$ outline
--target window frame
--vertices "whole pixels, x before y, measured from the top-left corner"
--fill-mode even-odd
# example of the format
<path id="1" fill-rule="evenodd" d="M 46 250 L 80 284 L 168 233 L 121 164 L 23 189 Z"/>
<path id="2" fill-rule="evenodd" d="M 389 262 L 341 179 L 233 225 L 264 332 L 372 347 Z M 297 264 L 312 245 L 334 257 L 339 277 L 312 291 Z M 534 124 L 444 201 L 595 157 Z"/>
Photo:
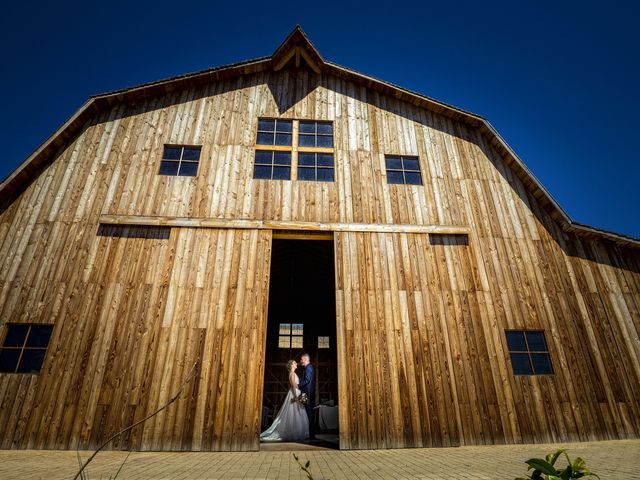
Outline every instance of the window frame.
<path id="1" fill-rule="evenodd" d="M 416 187 L 424 186 L 424 181 L 422 173 L 422 169 L 419 155 L 391 154 L 384 153 L 384 163 L 387 185 L 401 185 L 418 186 Z M 398 172 L 402 174 L 403 181 L 402 183 L 394 182 L 389 182 L 389 172 Z M 399 159 L 402 167 L 400 169 L 388 167 L 387 162 L 390 157 L 394 157 Z M 420 183 L 408 183 L 406 179 L 406 173 L 417 173 L 420 178 Z M 404 163 L 405 158 L 407 160 L 413 160 L 417 162 L 418 166 L 418 170 L 409 170 L 405 168 Z"/>
<path id="2" fill-rule="evenodd" d="M 14 351 L 19 350 L 19 355 L 14 368 L 13 371 L 0 371 L 0 375 L 5 374 L 36 375 L 40 374 L 45 363 L 46 359 L 46 355 L 54 332 L 55 326 L 54 324 L 44 323 L 15 323 L 5 323 L 3 326 L 2 344 L 0 344 L 0 353 L 5 350 L 10 350 Z M 21 372 L 19 370 L 24 354 L 26 350 L 31 351 L 44 351 L 44 355 L 39 370 L 36 372 Z M 51 327 L 50 333 L 45 347 L 39 347 L 27 346 L 27 341 L 29 340 L 33 327 Z M 21 346 L 5 346 L 6 339 L 9 334 L 9 329 L 14 326 L 27 326 L 28 328 Z"/>
<path id="3" fill-rule="evenodd" d="M 513 375 L 516 376 L 549 376 L 555 374 L 552 359 L 544 329 L 505 329 L 505 341 Z M 516 373 L 513 365 L 512 354 L 526 354 L 528 359 L 530 368 L 532 373 Z M 550 372 L 546 373 L 537 373 L 532 358 L 532 354 L 545 354 L 549 360 Z M 509 347 L 508 336 L 511 332 L 523 334 L 526 350 L 513 350 Z M 534 350 L 530 349 L 527 333 L 538 333 L 542 334 L 546 350 Z"/>
<path id="4" fill-rule="evenodd" d="M 254 149 L 253 180 L 301 181 L 310 182 L 335 183 L 336 160 L 335 159 L 335 133 L 333 120 L 305 119 L 262 117 L 258 117 L 254 138 L 255 142 Z M 256 164 L 256 155 L 257 151 L 288 152 L 291 154 L 290 175 L 289 179 L 281 179 L 273 178 L 273 167 L 271 178 L 255 178 L 255 165 L 267 165 L 262 163 Z M 317 138 L 317 125 L 323 123 L 331 125 L 331 131 L 332 147 L 307 147 L 298 145 L 300 136 L 299 129 L 301 122 L 313 122 L 316 124 L 314 138 Z M 298 175 L 299 165 L 298 157 L 300 153 L 314 153 L 314 180 L 307 179 L 301 180 Z M 291 145 L 275 145 L 275 136 L 278 121 L 288 121 L 292 122 L 292 127 L 291 131 L 292 139 Z M 275 121 L 274 130 L 274 145 L 270 145 L 258 144 L 258 137 L 259 133 L 270 133 L 259 129 L 260 121 Z M 333 162 L 333 167 L 317 167 L 317 154 L 327 154 L 331 155 Z M 333 173 L 333 180 L 318 180 L 317 169 L 322 168 L 326 170 L 332 169 Z M 330 136 L 327 134 L 321 134 L 321 136 Z M 312 167 L 302 167 L 310 169 Z"/>
<path id="5" fill-rule="evenodd" d="M 197 177 L 200 161 L 202 154 L 202 145 L 176 144 L 163 144 L 163 149 L 157 174 L 162 176 L 171 177 Z M 178 163 L 178 168 L 175 174 L 161 173 L 163 162 Z M 174 159 L 165 159 L 165 150 L 168 148 L 180 148 L 180 158 L 176 160 Z M 188 164 L 196 164 L 196 172 L 192 175 L 181 175 L 180 172 L 183 163 Z M 191 149 L 199 151 L 198 160 L 183 160 L 185 149 Z"/>

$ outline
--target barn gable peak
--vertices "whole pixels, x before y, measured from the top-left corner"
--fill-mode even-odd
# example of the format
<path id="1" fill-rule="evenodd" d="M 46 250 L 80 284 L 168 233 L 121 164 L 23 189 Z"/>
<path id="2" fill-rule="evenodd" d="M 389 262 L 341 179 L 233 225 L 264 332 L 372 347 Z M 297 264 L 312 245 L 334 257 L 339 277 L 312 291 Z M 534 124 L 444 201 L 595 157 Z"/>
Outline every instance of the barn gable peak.
<path id="1" fill-rule="evenodd" d="M 321 72 L 324 65 L 324 61 L 322 57 L 299 25 L 294 28 L 294 29 L 272 55 L 271 59 L 274 72 L 288 67 L 307 68 L 318 74 Z"/>

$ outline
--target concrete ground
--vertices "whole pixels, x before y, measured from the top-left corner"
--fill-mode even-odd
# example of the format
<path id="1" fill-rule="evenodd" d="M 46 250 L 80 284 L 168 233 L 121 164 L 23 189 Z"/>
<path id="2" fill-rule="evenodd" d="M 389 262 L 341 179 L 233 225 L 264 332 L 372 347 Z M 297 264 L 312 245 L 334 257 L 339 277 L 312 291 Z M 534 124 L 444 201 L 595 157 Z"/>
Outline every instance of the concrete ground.
<path id="1" fill-rule="evenodd" d="M 304 447 L 298 450 L 302 461 L 311 460 L 311 472 L 315 480 L 324 479 L 513 479 L 518 476 L 525 476 L 527 471 L 524 461 L 532 457 L 540 457 L 561 447 L 567 448 L 571 458 L 582 456 L 588 465 L 602 480 L 611 479 L 619 480 L 640 478 L 640 440 L 626 440 L 567 444 L 552 444 L 460 447 L 454 448 L 363 451 L 310 450 Z M 296 464 L 290 451 L 264 451 L 249 453 L 209 453 L 135 452 L 130 454 L 117 479 L 307 479 Z M 79 468 L 75 451 L 0 451 L 0 479 L 72 479 Z M 126 456 L 126 452 L 100 452 L 88 468 L 88 480 L 107 479 L 115 475 Z M 91 452 L 81 452 L 82 459 L 86 459 Z"/>

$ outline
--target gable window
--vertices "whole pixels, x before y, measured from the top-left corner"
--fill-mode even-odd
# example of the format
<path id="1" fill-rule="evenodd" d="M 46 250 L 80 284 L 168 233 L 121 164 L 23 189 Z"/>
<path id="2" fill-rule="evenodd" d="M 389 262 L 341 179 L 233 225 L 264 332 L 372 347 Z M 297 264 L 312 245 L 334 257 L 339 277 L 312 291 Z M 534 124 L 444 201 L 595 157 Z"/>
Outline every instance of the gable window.
<path id="1" fill-rule="evenodd" d="M 387 183 L 392 184 L 422 185 L 422 181 L 418 156 L 385 155 L 385 160 L 387 175 Z"/>
<path id="2" fill-rule="evenodd" d="M 195 146 L 165 145 L 159 171 L 159 175 L 180 176 L 196 176 L 200 157 L 201 147 Z"/>
<path id="3" fill-rule="evenodd" d="M 290 349 L 296 348 L 300 349 L 303 348 L 303 324 L 295 324 L 283 323 L 279 325 L 279 338 L 278 347 Z"/>
<path id="4" fill-rule="evenodd" d="M 24 373 L 31 374 L 40 372 L 45 356 L 54 325 L 14 324 L 6 324 L 6 333 L 2 347 L 0 347 L 0 372 L 15 373 Z"/>
<path id="5" fill-rule="evenodd" d="M 315 181 L 334 182 L 333 131 L 333 122 L 305 120 L 288 120 L 259 118 L 258 123 L 255 152 L 253 179 L 288 180 Z"/>
<path id="6" fill-rule="evenodd" d="M 510 355 L 513 371 L 515 375 L 546 375 L 553 374 L 553 370 L 550 356 L 543 331 L 515 330 L 507 330 L 506 335 L 508 350 Z"/>

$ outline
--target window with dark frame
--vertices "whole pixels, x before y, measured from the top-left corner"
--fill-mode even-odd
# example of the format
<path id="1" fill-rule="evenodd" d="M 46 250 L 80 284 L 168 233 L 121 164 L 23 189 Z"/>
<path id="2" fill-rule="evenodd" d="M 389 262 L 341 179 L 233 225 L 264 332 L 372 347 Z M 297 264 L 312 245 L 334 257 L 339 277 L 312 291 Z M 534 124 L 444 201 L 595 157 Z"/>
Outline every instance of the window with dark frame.
<path id="1" fill-rule="evenodd" d="M 300 120 L 299 122 L 298 137 L 298 146 L 301 148 L 306 147 L 329 148 L 333 148 L 333 122 Z"/>
<path id="2" fill-rule="evenodd" d="M 278 347 L 290 349 L 296 348 L 301 349 L 303 348 L 303 333 L 304 325 L 302 324 L 281 323 L 279 326 L 279 332 Z"/>
<path id="3" fill-rule="evenodd" d="M 17 373 L 34 374 L 39 373 L 42 367 L 54 325 L 16 324 L 6 324 L 6 333 L 2 347 L 0 347 L 0 372 L 9 373 Z"/>
<path id="4" fill-rule="evenodd" d="M 255 150 L 254 179 L 290 180 L 291 172 L 291 152 L 264 150 Z"/>
<path id="5" fill-rule="evenodd" d="M 385 155 L 385 162 L 387 174 L 387 183 L 392 184 L 422 185 L 422 180 L 418 156 L 388 155 Z"/>
<path id="6" fill-rule="evenodd" d="M 198 167 L 201 150 L 201 146 L 165 145 L 159 171 L 159 175 L 178 176 L 196 176 Z"/>
<path id="7" fill-rule="evenodd" d="M 333 154 L 323 153 L 313 153 L 300 151 L 298 154 L 298 180 L 307 181 L 334 181 L 334 165 Z"/>
<path id="8" fill-rule="evenodd" d="M 543 331 L 537 330 L 506 330 L 506 335 L 507 345 L 511 360 L 514 375 L 549 375 L 553 374 L 553 370 L 550 356 Z"/>
<path id="9" fill-rule="evenodd" d="M 293 130 L 293 120 L 265 119 L 259 119 L 258 124 L 258 128 L 256 144 L 258 145 L 273 146 L 292 146 Z"/>

